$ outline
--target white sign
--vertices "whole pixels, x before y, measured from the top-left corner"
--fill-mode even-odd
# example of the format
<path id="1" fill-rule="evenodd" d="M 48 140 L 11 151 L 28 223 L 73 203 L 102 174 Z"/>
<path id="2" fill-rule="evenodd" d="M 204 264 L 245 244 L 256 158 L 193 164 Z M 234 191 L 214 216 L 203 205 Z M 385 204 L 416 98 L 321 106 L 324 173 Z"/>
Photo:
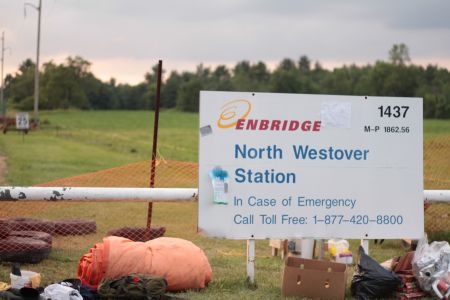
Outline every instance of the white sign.
<path id="1" fill-rule="evenodd" d="M 16 113 L 16 129 L 27 130 L 29 129 L 29 114 L 27 113 L 23 113 Z"/>
<path id="2" fill-rule="evenodd" d="M 338 237 L 360 239 L 391 238 L 420 238 L 424 230 L 423 203 L 423 157 L 422 98 L 408 98 L 343 96 L 224 92 L 202 92 L 200 96 L 199 202 L 199 230 L 207 235 L 234 239 L 297 238 L 303 237 L 324 238 Z"/>

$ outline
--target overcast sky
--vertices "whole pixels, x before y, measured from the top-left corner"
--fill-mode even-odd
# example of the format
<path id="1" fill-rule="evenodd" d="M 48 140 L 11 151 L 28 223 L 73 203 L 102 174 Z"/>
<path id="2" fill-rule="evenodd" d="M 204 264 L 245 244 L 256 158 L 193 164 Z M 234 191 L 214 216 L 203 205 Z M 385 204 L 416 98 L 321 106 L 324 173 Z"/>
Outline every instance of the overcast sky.
<path id="1" fill-rule="evenodd" d="M 137 83 L 143 80 L 145 73 L 162 58 L 165 70 L 193 71 L 199 63 L 213 67 L 219 64 L 234 66 L 237 61 L 247 60 L 251 62 L 264 61 L 272 68 L 285 57 L 297 60 L 302 54 L 330 69 L 345 64 L 355 63 L 360 65 L 388 59 L 388 50 L 396 43 L 405 43 L 409 48 L 413 63 L 425 65 L 429 63 L 450 69 L 450 0 L 344 0 L 340 1 L 262 0 L 42 0 L 41 63 L 51 60 L 60 63 L 69 55 L 79 55 L 92 63 L 92 72 L 103 81 L 113 77 L 119 82 Z M 28 2 L 37 5 L 39 0 L 0 0 L 0 30 L 5 32 L 5 46 L 11 49 L 5 52 L 5 73 L 15 72 L 19 64 L 27 58 L 36 59 L 37 11 L 28 5 L 24 16 L 24 3 Z"/>

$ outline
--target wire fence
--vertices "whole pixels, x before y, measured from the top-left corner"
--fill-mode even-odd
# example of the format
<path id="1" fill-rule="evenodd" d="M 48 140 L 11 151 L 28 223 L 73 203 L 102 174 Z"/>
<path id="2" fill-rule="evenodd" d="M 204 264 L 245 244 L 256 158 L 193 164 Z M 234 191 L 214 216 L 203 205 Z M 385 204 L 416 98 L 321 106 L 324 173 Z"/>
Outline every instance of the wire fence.
<path id="1" fill-rule="evenodd" d="M 51 273 L 52 278 L 64 278 L 73 277 L 79 258 L 104 237 L 110 235 L 122 236 L 137 241 L 145 241 L 161 236 L 179 237 L 208 245 L 207 238 L 197 234 L 197 219 L 198 209 L 196 201 L 184 202 L 157 202 L 150 205 L 146 201 L 120 202 L 104 201 L 100 202 L 74 201 L 2 201 L 0 213 L 0 261 L 14 261 L 24 263 L 39 263 L 39 271 Z M 36 186 L 51 187 L 149 187 L 151 161 L 141 162 L 43 183 Z M 424 146 L 424 189 L 450 189 L 450 135 L 427 140 Z M 198 164 L 191 162 L 158 160 L 156 164 L 156 177 L 155 188 L 196 188 L 198 184 Z M 424 205 L 425 213 L 425 229 L 427 233 L 443 233 L 448 236 L 450 229 L 450 203 L 433 203 Z M 0 281 L 10 275 L 8 267 L 4 264 L 0 269 Z M 61 195 L 55 194 L 55 200 L 59 200 Z"/>
<path id="2" fill-rule="evenodd" d="M 450 135 L 444 135 L 439 137 L 427 139 L 424 145 L 424 160 L 423 164 L 424 168 L 424 188 L 430 190 L 450 190 Z M 443 203 L 425 204 L 425 230 L 428 234 L 433 233 L 439 236 L 444 236 L 448 240 L 450 237 L 450 203 Z"/>

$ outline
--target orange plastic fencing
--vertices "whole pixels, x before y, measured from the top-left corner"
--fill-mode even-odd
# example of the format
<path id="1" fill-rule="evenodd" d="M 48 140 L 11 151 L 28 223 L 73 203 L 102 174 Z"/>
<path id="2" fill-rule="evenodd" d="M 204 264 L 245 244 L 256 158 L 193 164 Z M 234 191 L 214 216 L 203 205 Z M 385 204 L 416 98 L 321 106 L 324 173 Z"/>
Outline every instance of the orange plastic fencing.
<path id="1" fill-rule="evenodd" d="M 450 189 L 450 134 L 428 139 L 424 142 L 424 148 L 423 152 L 424 160 L 423 164 L 424 170 L 424 188 L 428 190 L 441 190 Z"/>
<path id="2" fill-rule="evenodd" d="M 36 185 L 44 187 L 136 187 L 149 187 L 150 181 L 150 177 L 151 161 L 144 161 L 123 166 L 66 178 L 60 179 L 53 181 Z M 189 162 L 159 160 L 156 162 L 155 179 L 155 188 L 196 188 L 198 180 L 198 167 L 197 163 Z"/>

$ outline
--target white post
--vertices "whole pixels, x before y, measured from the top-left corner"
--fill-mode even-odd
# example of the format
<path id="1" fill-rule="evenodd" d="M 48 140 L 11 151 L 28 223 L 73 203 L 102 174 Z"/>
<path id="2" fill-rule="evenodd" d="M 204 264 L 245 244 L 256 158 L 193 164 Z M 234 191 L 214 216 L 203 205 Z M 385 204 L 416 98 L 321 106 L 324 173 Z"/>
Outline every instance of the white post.
<path id="1" fill-rule="evenodd" d="M 247 278 L 249 282 L 249 283 L 254 284 L 255 282 L 254 276 L 255 272 L 255 263 L 254 265 L 255 259 L 255 241 L 254 239 L 251 239 L 247 240 Z"/>
<path id="2" fill-rule="evenodd" d="M 362 239 L 361 241 L 361 245 L 363 248 L 366 254 L 369 255 L 369 240 L 366 240 Z"/>

